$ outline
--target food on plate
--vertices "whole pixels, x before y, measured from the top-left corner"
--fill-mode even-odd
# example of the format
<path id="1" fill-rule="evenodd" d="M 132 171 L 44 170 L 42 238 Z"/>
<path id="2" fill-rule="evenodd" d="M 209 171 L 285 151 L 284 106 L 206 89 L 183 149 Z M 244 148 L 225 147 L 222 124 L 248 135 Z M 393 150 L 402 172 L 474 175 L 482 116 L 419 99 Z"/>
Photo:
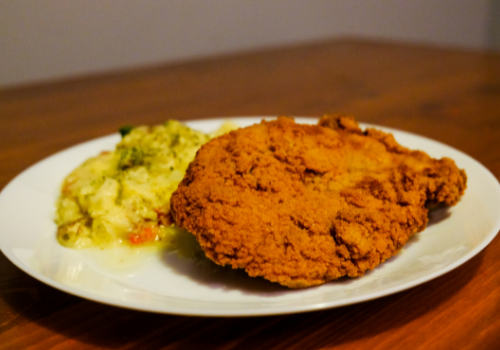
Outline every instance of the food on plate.
<path id="1" fill-rule="evenodd" d="M 231 123 L 224 124 L 220 130 L 210 135 L 194 130 L 174 120 L 170 120 L 161 125 L 121 128 L 122 138 L 114 151 L 106 151 L 86 161 L 69 175 L 63 182 L 57 205 L 56 222 L 58 226 L 57 239 L 64 246 L 74 248 L 115 246 L 122 244 L 139 245 L 166 242 L 178 232 L 179 228 L 174 225 L 168 212 L 170 196 L 182 179 L 189 163 L 194 157 L 200 146 L 216 136 L 233 128 Z"/>
<path id="2" fill-rule="evenodd" d="M 398 144 L 392 135 L 372 128 L 362 131 L 353 117 L 347 116 L 325 116 L 315 125 L 296 124 L 293 119 L 283 117 L 237 130 L 214 139 L 202 146 L 171 199 L 171 211 L 174 221 L 194 235 L 208 258 L 220 265 L 243 269 L 252 277 L 258 276 L 291 288 L 299 288 L 317 285 L 346 276 L 357 277 L 398 253 L 411 236 L 426 228 L 428 208 L 445 205 L 456 205 L 466 188 L 466 175 L 450 158 L 434 159 L 421 151 L 412 151 Z"/>

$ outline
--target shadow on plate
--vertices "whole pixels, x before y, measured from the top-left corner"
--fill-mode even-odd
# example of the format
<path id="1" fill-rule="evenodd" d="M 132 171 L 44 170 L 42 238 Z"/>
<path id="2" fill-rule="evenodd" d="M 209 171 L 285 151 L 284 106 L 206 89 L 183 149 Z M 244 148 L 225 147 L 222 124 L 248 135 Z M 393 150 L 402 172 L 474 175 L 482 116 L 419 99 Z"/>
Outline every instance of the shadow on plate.
<path id="1" fill-rule="evenodd" d="M 293 290 L 271 282 L 260 277 L 256 278 L 249 277 L 246 272 L 240 269 L 233 269 L 230 267 L 223 267 L 216 264 L 204 256 L 200 252 L 193 257 L 184 257 L 175 252 L 164 252 L 162 255 L 162 262 L 169 268 L 177 274 L 184 276 L 198 283 L 213 289 L 228 290 L 236 290 L 254 295 L 279 296 L 285 293 L 293 292 Z"/>
<path id="2" fill-rule="evenodd" d="M 439 208 L 430 209 L 428 213 L 428 221 L 427 228 L 440 223 L 450 218 L 451 217 L 451 213 L 449 209 L 449 207 L 437 207 Z"/>

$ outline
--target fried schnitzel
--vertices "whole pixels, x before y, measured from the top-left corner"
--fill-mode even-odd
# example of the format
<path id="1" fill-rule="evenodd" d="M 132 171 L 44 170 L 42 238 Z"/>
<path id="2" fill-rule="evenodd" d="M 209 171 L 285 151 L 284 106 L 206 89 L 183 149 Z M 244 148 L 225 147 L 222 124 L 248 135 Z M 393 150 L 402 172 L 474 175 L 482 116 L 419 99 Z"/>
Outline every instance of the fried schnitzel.
<path id="1" fill-rule="evenodd" d="M 420 151 L 412 151 L 398 144 L 392 135 L 375 129 L 362 130 L 351 116 L 325 116 L 315 125 L 296 124 L 293 119 L 283 117 L 237 130 L 212 140 L 203 146 L 189 167 L 183 180 L 171 198 L 171 212 L 177 225 L 185 228 L 195 236 L 208 258 L 219 264 L 243 269 L 252 277 L 259 276 L 292 288 L 301 288 L 321 284 L 347 275 L 351 277 L 361 276 L 398 252 L 412 235 L 426 229 L 428 207 L 456 204 L 466 187 L 466 175 L 450 158 L 434 159 Z"/>

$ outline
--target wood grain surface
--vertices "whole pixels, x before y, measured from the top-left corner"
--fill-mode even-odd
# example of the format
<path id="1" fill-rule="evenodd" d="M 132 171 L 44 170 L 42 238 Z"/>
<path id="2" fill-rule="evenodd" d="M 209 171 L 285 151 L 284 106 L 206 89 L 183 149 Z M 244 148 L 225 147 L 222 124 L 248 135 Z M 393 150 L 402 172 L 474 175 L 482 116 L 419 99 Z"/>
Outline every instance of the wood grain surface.
<path id="1" fill-rule="evenodd" d="M 377 124 L 416 133 L 448 144 L 475 158 L 500 179 L 500 54 L 465 51 L 392 43 L 346 39 L 173 64 L 134 71 L 118 72 L 45 84 L 0 90 L 0 188 L 32 164 L 60 150 L 91 139 L 112 133 L 125 124 L 155 124 L 170 118 L 182 120 L 232 116 L 276 115 L 317 116 L 331 112 L 342 112 L 355 115 L 359 121 Z M 152 349 L 447 349 L 500 349 L 500 238 L 497 238 L 478 255 L 452 272 L 415 288 L 376 300 L 339 308 L 293 315 L 246 318 L 199 318 L 148 313 L 112 307 L 66 294 L 35 280 L 14 266 L 4 255 L 0 253 L 0 349 L 39 349 L 131 348 Z"/>

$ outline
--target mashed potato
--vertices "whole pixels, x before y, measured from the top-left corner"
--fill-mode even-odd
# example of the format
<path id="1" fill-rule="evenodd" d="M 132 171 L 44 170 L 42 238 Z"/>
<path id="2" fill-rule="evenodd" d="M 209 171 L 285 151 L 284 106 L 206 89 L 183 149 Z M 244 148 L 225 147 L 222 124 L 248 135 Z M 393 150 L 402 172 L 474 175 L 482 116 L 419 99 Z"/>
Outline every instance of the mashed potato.
<path id="1" fill-rule="evenodd" d="M 122 244 L 137 245 L 164 243 L 168 244 L 180 229 L 173 225 L 169 213 L 169 201 L 200 146 L 219 134 L 235 128 L 232 124 L 226 124 L 216 133 L 209 135 L 191 129 L 172 119 L 163 124 L 150 127 L 145 126 L 124 130 L 122 139 L 113 152 L 103 152 L 97 156 L 89 159 L 76 169 L 64 180 L 57 206 L 56 224 L 58 225 L 57 240 L 64 246 L 73 248 L 118 246 Z"/>

